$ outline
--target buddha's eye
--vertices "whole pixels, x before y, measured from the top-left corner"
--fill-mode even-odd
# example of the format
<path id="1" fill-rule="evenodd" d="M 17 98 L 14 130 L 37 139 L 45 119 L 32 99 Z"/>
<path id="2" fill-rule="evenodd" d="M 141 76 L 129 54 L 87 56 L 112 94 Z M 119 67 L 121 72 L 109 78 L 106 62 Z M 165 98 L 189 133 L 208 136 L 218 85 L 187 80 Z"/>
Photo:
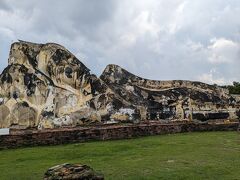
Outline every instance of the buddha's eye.
<path id="1" fill-rule="evenodd" d="M 66 67 L 65 70 L 65 74 L 68 78 L 72 78 L 72 74 L 73 70 L 69 67 Z"/>

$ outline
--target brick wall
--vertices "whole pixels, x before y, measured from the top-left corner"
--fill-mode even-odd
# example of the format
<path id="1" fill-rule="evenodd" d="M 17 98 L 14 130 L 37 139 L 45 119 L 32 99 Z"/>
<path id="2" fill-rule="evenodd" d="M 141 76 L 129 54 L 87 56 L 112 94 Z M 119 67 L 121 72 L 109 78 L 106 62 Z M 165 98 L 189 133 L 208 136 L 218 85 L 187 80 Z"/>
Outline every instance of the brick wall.
<path id="1" fill-rule="evenodd" d="M 224 124 L 209 124 L 205 123 L 203 124 L 187 123 L 169 124 L 147 123 L 149 124 L 127 125 L 104 126 L 94 127 L 85 127 L 60 129 L 39 131 L 30 131 L 12 132 L 12 135 L 4 135 L 0 136 L 0 149 L 9 148 L 14 148 L 26 146 L 52 145 L 70 143 L 83 142 L 91 140 L 102 140 L 119 139 L 123 139 L 143 136 L 164 134 L 177 133 L 183 132 L 204 131 L 237 131 L 239 125 L 238 123 Z"/>

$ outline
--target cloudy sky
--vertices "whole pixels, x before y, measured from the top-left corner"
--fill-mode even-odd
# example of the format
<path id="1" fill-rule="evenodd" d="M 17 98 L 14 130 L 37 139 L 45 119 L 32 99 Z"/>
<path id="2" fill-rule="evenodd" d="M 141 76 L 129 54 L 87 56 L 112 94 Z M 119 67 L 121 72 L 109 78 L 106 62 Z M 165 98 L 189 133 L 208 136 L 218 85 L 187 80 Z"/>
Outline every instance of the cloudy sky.
<path id="1" fill-rule="evenodd" d="M 132 72 L 137 75 L 151 79 L 164 80 L 177 79 L 202 81 L 208 83 L 229 84 L 233 81 L 240 81 L 240 0 L 118 0 L 9 0 L 0 0 L 0 72 L 7 66 L 7 62 L 10 44 L 20 39 L 30 41 L 42 43 L 51 42 L 55 42 L 63 45 L 79 58 L 83 63 L 91 69 L 92 73 L 100 75 L 107 64 L 117 64 Z"/>

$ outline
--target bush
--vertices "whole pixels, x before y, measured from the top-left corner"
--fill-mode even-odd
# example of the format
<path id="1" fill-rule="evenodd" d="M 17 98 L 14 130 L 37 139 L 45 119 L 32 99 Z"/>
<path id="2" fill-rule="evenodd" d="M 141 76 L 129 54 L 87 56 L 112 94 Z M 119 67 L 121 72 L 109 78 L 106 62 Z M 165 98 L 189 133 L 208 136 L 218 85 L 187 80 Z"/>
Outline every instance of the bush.
<path id="1" fill-rule="evenodd" d="M 228 89 L 230 94 L 240 94 L 240 83 L 238 82 L 233 82 L 233 85 L 223 86 L 223 87 Z"/>

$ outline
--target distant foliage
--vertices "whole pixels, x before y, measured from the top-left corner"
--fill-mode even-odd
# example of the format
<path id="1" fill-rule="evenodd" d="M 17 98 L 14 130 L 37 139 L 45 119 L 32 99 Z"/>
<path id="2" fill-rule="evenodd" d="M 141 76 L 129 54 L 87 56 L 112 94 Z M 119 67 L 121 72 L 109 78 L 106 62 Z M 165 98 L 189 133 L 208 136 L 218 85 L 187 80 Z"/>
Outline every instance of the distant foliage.
<path id="1" fill-rule="evenodd" d="M 240 82 L 233 82 L 233 85 L 223 86 L 228 89 L 230 94 L 240 94 Z"/>

